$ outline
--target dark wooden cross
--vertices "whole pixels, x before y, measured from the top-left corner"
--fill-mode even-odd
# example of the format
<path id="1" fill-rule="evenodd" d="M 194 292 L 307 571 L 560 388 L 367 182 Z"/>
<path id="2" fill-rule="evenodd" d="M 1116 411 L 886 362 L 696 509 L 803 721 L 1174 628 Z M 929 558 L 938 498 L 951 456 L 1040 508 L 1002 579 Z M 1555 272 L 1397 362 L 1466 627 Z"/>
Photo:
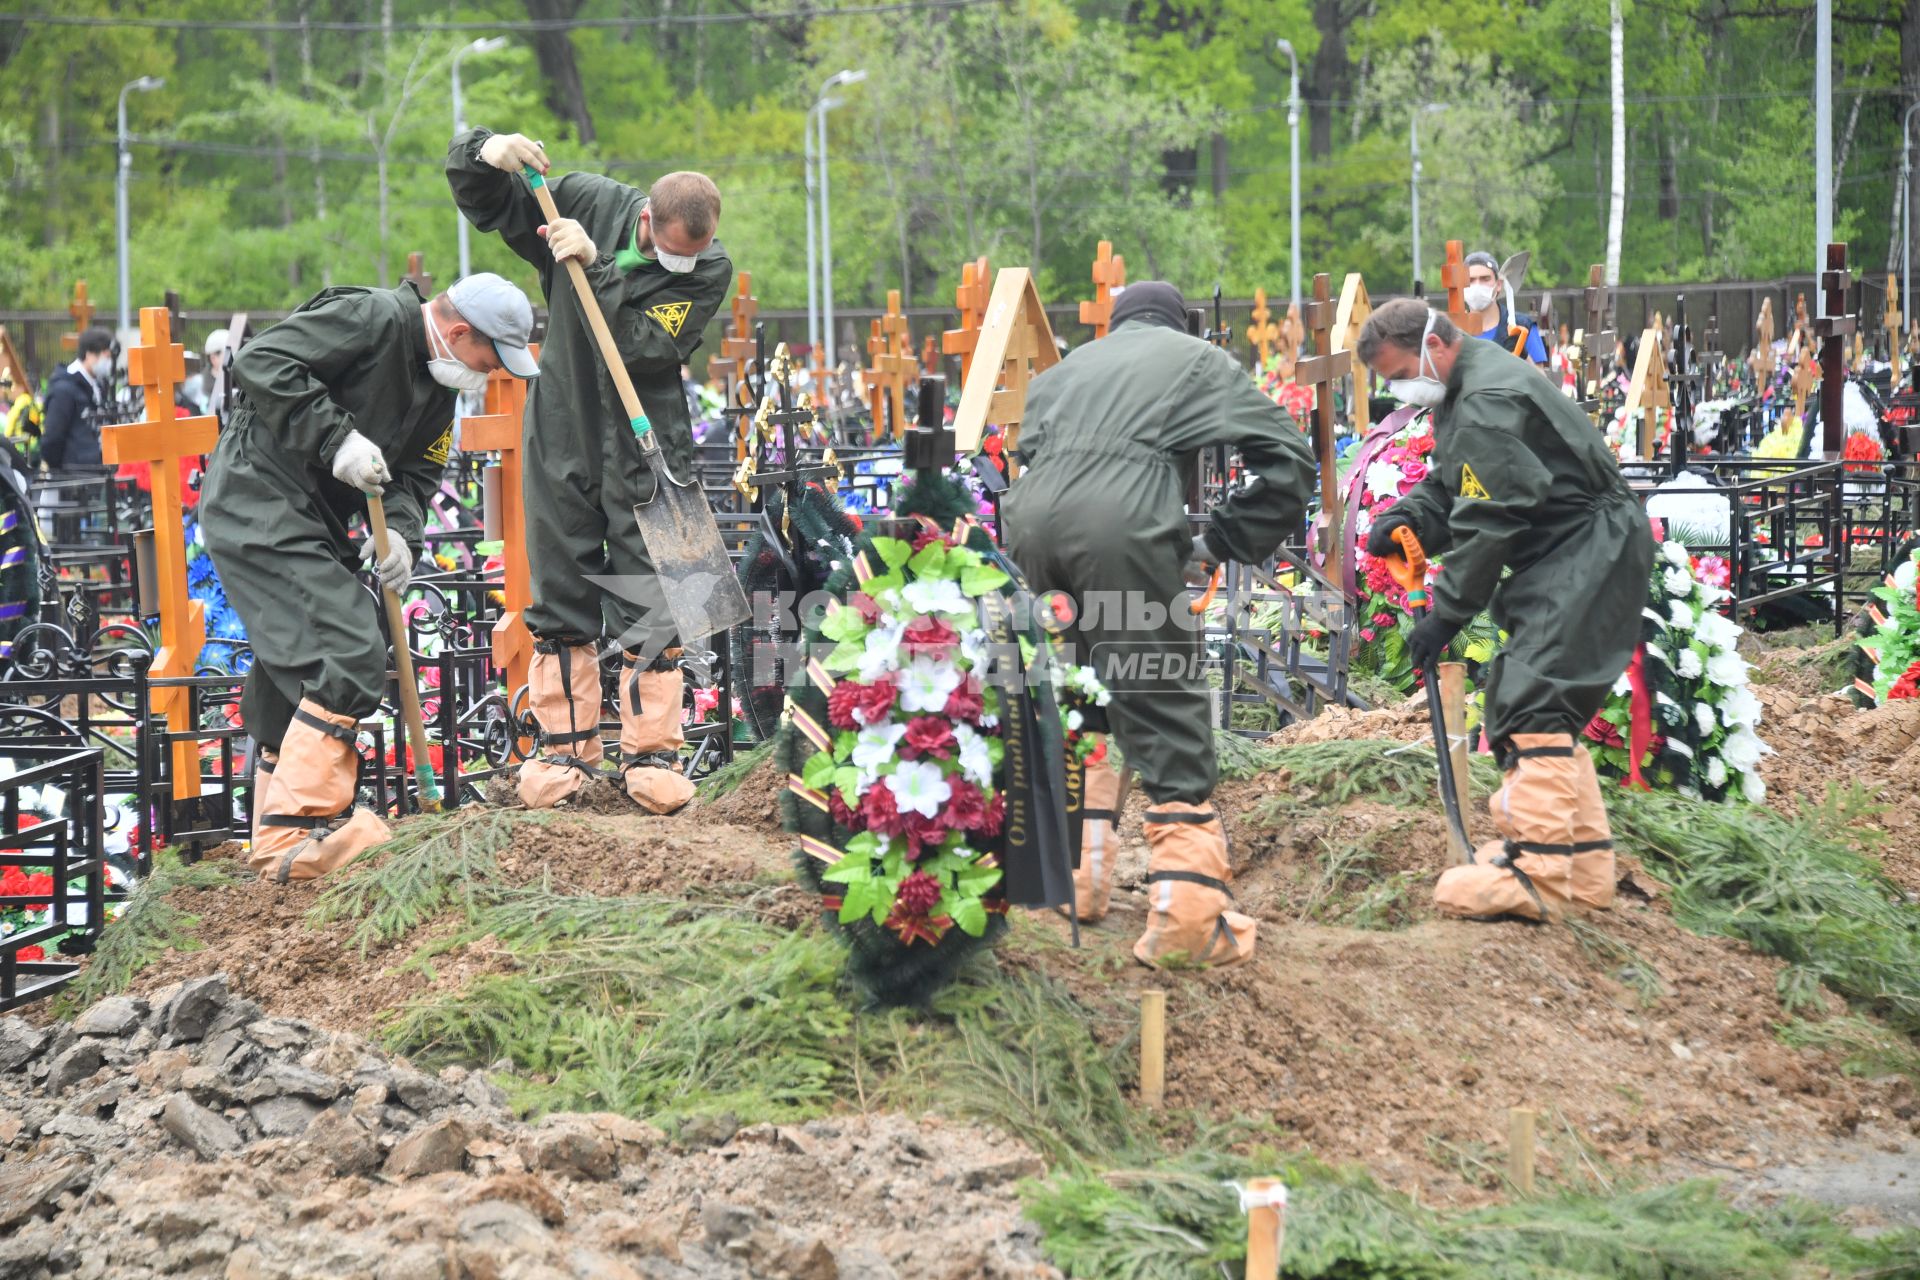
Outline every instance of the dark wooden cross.
<path id="1" fill-rule="evenodd" d="M 1820 275 L 1819 284 L 1824 296 L 1821 316 L 1813 322 L 1813 329 L 1820 341 L 1822 427 L 1824 452 L 1831 459 L 1841 458 L 1845 446 L 1844 393 L 1846 374 L 1845 339 L 1857 331 L 1857 318 L 1847 312 L 1847 294 L 1853 278 L 1847 268 L 1847 244 L 1841 242 L 1825 245 L 1825 269 Z"/>
<path id="2" fill-rule="evenodd" d="M 1352 353 L 1333 349 L 1332 332 L 1336 317 L 1336 305 L 1331 296 L 1330 274 L 1317 272 L 1312 282 L 1312 300 L 1303 307 L 1304 324 L 1313 337 L 1315 355 L 1299 359 L 1295 371 L 1295 381 L 1314 390 L 1314 435 L 1320 467 L 1322 509 L 1325 522 L 1325 575 L 1338 591 L 1342 578 L 1344 519 L 1340 495 L 1333 389 L 1335 381 L 1351 372 Z"/>
<path id="3" fill-rule="evenodd" d="M 1470 322 L 1469 313 L 1465 305 L 1463 293 L 1467 283 L 1467 273 L 1464 263 L 1463 242 L 1456 240 L 1448 240 L 1445 245 L 1445 257 L 1440 278 L 1446 293 L 1446 309 L 1448 317 L 1463 333 L 1467 333 Z"/>
<path id="4" fill-rule="evenodd" d="M 417 251 L 409 253 L 407 259 L 407 270 L 402 279 L 414 284 L 423 299 L 431 299 L 433 295 L 433 277 L 425 271 L 423 254 Z"/>
<path id="5" fill-rule="evenodd" d="M 960 356 L 963 385 L 969 372 L 993 285 L 993 278 L 987 257 L 983 256 L 963 265 L 961 282 L 956 291 L 956 305 L 960 313 L 959 328 L 943 331 L 941 348 L 944 354 Z"/>
<path id="6" fill-rule="evenodd" d="M 1609 291 L 1601 264 L 1594 264 L 1589 267 L 1588 282 L 1584 292 L 1586 326 L 1580 339 L 1583 366 L 1579 374 L 1583 396 L 1590 402 L 1590 412 L 1597 413 L 1603 354 L 1612 351 L 1615 336 L 1608 323 L 1610 304 Z"/>
<path id="7" fill-rule="evenodd" d="M 74 330 L 62 336 L 61 343 L 63 349 L 77 351 L 81 334 L 91 325 L 95 309 L 88 296 L 88 286 L 86 280 L 82 279 L 76 282 L 73 299 L 68 309 L 75 326 Z"/>
<path id="8" fill-rule="evenodd" d="M 1115 288 L 1125 287 L 1126 273 L 1124 259 L 1112 253 L 1111 241 L 1099 241 L 1091 274 L 1095 287 L 1093 300 L 1082 300 L 1079 305 L 1079 320 L 1093 328 L 1095 339 L 1106 336 L 1109 328 L 1113 302 L 1112 293 Z"/>

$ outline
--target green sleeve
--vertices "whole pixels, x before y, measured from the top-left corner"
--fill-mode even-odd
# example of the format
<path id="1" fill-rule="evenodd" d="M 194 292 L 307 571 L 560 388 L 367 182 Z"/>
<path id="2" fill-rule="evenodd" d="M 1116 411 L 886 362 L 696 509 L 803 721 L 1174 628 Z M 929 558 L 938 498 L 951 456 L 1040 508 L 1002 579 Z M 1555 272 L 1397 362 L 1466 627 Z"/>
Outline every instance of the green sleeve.
<path id="1" fill-rule="evenodd" d="M 1309 442 L 1286 410 L 1263 394 L 1231 357 L 1217 348 L 1209 348 L 1195 361 L 1173 399 L 1174 412 L 1163 440 L 1171 451 L 1182 454 L 1212 445 L 1235 446 L 1252 478 L 1213 509 L 1206 539 L 1215 554 L 1239 563 L 1260 564 L 1270 557 L 1288 536 L 1299 531 L 1316 478 L 1316 460 Z"/>
<path id="2" fill-rule="evenodd" d="M 314 459 L 330 470 L 336 450 L 356 425 L 352 414 L 333 399 L 327 383 L 344 375 L 369 347 L 385 347 L 389 337 L 375 319 L 368 294 L 358 292 L 326 300 L 310 309 L 299 311 L 271 327 L 243 348 L 233 366 L 234 381 L 244 390 L 259 421 L 295 456 Z"/>
<path id="3" fill-rule="evenodd" d="M 390 530 L 396 535 L 404 538 L 417 557 L 423 546 L 424 511 L 433 494 L 440 487 L 446 471 L 446 463 L 433 461 L 429 455 L 424 454 L 401 465 L 392 466 L 394 479 L 386 485 L 383 500 Z"/>
<path id="4" fill-rule="evenodd" d="M 1533 527 L 1532 513 L 1547 497 L 1551 477 L 1537 457 L 1510 431 L 1455 418 L 1442 465 L 1454 496 L 1447 521 L 1453 540 L 1435 587 L 1435 611 L 1449 620 L 1465 623 L 1486 608 L 1515 546 Z"/>
<path id="5" fill-rule="evenodd" d="M 552 267 L 552 258 L 537 230 L 545 222 L 536 200 L 524 178 L 498 169 L 480 159 L 480 148 L 494 133 L 479 127 L 456 136 L 449 146 L 445 171 L 458 210 L 478 231 L 496 232 L 519 257 L 541 269 L 543 286 L 547 283 L 546 272 Z"/>
<path id="6" fill-rule="evenodd" d="M 1376 518 L 1381 522 L 1391 522 L 1402 516 L 1412 527 L 1425 553 L 1430 556 L 1441 555 L 1453 541 L 1447 520 L 1452 501 L 1436 467 L 1410 491 L 1401 497 L 1383 514 Z"/>

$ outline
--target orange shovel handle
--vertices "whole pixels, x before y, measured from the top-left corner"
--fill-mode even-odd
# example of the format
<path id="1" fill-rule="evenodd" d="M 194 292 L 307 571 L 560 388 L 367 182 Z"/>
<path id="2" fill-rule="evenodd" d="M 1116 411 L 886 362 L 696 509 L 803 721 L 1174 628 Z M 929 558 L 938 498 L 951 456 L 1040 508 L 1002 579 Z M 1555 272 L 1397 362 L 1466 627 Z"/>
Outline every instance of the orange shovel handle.
<path id="1" fill-rule="evenodd" d="M 1387 563 L 1390 573 L 1407 594 L 1409 606 L 1413 608 L 1425 607 L 1429 601 L 1429 594 L 1426 588 L 1427 559 L 1417 534 L 1410 525 L 1403 524 L 1393 529 L 1392 536 L 1401 547 L 1401 556 L 1388 556 Z"/>
<path id="2" fill-rule="evenodd" d="M 1223 579 L 1223 567 L 1216 567 L 1205 590 L 1197 599 L 1190 603 L 1190 614 L 1197 616 L 1203 614 L 1210 606 L 1215 597 Z"/>

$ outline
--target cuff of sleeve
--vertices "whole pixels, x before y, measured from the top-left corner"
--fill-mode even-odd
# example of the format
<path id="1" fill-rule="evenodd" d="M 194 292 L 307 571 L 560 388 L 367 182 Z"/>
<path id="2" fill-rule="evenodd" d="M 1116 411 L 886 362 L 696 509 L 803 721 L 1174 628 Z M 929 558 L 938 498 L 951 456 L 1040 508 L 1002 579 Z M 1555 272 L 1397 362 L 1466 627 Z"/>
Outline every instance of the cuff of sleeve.
<path id="1" fill-rule="evenodd" d="M 356 429 L 351 418 L 346 418 L 323 438 L 319 452 L 322 464 L 331 472 L 338 450 Z"/>
<path id="2" fill-rule="evenodd" d="M 1230 549 L 1225 546 L 1218 534 L 1218 526 L 1210 524 L 1202 534 L 1202 540 L 1214 558 L 1215 563 L 1226 563 L 1233 559 Z"/>

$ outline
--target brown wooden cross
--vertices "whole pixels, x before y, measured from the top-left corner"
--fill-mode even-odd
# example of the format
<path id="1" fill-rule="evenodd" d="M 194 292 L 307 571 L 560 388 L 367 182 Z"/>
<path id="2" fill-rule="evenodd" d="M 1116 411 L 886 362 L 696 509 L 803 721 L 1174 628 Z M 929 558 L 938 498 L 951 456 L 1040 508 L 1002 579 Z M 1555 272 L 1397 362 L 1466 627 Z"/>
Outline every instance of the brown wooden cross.
<path id="1" fill-rule="evenodd" d="M 1822 314 L 1813 323 L 1813 332 L 1819 340 L 1822 381 L 1821 394 L 1823 449 L 1829 459 L 1837 459 L 1843 454 L 1847 433 L 1844 419 L 1845 353 L 1846 340 L 1858 331 L 1857 318 L 1847 311 L 1847 299 L 1853 276 L 1847 267 L 1847 246 L 1843 241 L 1826 244 L 1824 254 L 1825 268 L 1820 274 L 1818 283 L 1823 295 Z"/>
<path id="2" fill-rule="evenodd" d="M 1653 450 L 1655 425 L 1662 413 L 1671 407 L 1670 390 L 1666 374 L 1666 360 L 1661 317 L 1656 312 L 1653 324 L 1643 330 L 1625 402 L 1630 416 L 1637 409 L 1641 414 L 1638 433 L 1639 457 L 1643 460 L 1649 459 Z"/>
<path id="3" fill-rule="evenodd" d="M 728 331 L 721 341 L 719 354 L 708 361 L 708 379 L 721 392 L 724 403 L 730 406 L 736 402 L 736 390 L 756 352 L 753 330 L 759 302 L 751 292 L 751 274 L 742 270 L 737 277 L 736 294 L 731 307 L 731 323 Z"/>
<path id="4" fill-rule="evenodd" d="M 1296 371 L 1296 382 L 1313 387 L 1316 449 L 1320 464 L 1322 510 L 1325 521 L 1325 575 L 1338 590 L 1344 579 L 1342 571 L 1344 518 L 1339 488 L 1333 384 L 1352 370 L 1351 352 L 1333 350 L 1332 335 L 1337 309 L 1331 297 L 1330 274 L 1318 273 L 1313 277 L 1312 300 L 1304 309 L 1304 320 L 1313 337 L 1315 355 L 1299 360 Z"/>
<path id="5" fill-rule="evenodd" d="M 1246 335 L 1256 355 L 1258 368 L 1264 370 L 1271 358 L 1274 347 L 1281 337 L 1281 328 L 1273 321 L 1264 287 L 1255 290 L 1251 319 Z"/>
<path id="6" fill-rule="evenodd" d="M 1098 241 L 1096 257 L 1090 274 L 1095 286 L 1093 300 L 1082 300 L 1079 305 L 1079 320 L 1092 327 L 1096 339 L 1106 336 L 1110 326 L 1114 289 L 1124 287 L 1126 280 L 1125 259 L 1112 253 L 1111 241 Z"/>
<path id="7" fill-rule="evenodd" d="M 960 313 L 960 326 L 956 329 L 943 331 L 941 350 L 946 354 L 959 356 L 961 361 L 961 376 L 964 383 L 971 369 L 972 358 L 979 339 L 979 332 L 989 303 L 992 286 L 991 273 L 987 258 L 983 256 L 963 265 L 961 282 L 956 291 L 956 305 Z"/>
<path id="8" fill-rule="evenodd" d="M 1896 391 L 1900 388 L 1902 368 L 1902 329 L 1900 308 L 1901 304 L 1896 276 L 1890 272 L 1887 277 L 1886 299 L 1883 319 L 1887 336 L 1891 380 L 1889 385 Z"/>
<path id="9" fill-rule="evenodd" d="M 1296 381 L 1296 371 L 1304 333 L 1299 305 L 1290 303 L 1279 328 L 1279 345 L 1275 351 L 1273 368 L 1282 382 Z"/>
<path id="10" fill-rule="evenodd" d="M 188 595 L 180 459 L 208 454 L 217 442 L 218 426 L 215 417 L 175 418 L 174 389 L 185 376 L 184 347 L 171 341 L 166 308 L 154 307 L 140 310 L 141 344 L 128 350 L 128 380 L 145 392 L 146 421 L 106 427 L 102 432 L 102 456 L 108 464 L 150 463 L 161 639 L 151 674 L 156 679 L 182 679 L 192 677 L 206 638 L 203 604 Z M 173 799 L 189 799 L 201 795 L 198 746 L 190 737 L 172 744 Z M 196 730 L 187 687 L 156 688 L 152 708 L 166 718 L 172 732 L 185 735 Z"/>
<path id="11" fill-rule="evenodd" d="M 1363 278 L 1359 273 L 1350 273 L 1345 280 L 1336 310 L 1331 349 L 1336 352 L 1353 352 L 1357 346 L 1360 334 L 1373 309 Z M 1364 440 L 1370 425 L 1369 387 L 1370 370 L 1356 358 L 1351 362 L 1352 396 L 1349 402 L 1349 416 L 1353 436 Z"/>
<path id="12" fill-rule="evenodd" d="M 1446 293 L 1446 311 L 1449 318 L 1464 334 L 1470 326 L 1469 312 L 1464 303 L 1464 289 L 1467 283 L 1467 271 L 1464 265 L 1464 247 L 1462 241 L 1450 240 L 1445 243 L 1445 258 L 1441 271 L 1440 279 Z"/>
<path id="13" fill-rule="evenodd" d="M 989 422 L 1001 426 L 1008 479 L 1017 475 L 1017 449 L 1027 386 L 1032 376 L 1057 363 L 1060 358 L 1046 314 L 1029 271 L 1024 268 L 1002 268 L 998 273 L 978 331 L 973 370 L 964 380 L 954 425 L 956 445 L 963 457 L 978 451 Z"/>
<path id="14" fill-rule="evenodd" d="M 865 378 L 876 441 L 888 435 L 897 442 L 903 438 L 908 416 L 905 404 L 906 390 L 918 374 L 917 364 L 913 354 L 908 322 L 901 309 L 900 290 L 889 290 L 887 312 L 873 321 L 868 348 L 873 361 Z"/>
<path id="15" fill-rule="evenodd" d="M 1583 357 L 1580 378 L 1584 399 L 1598 400 L 1603 353 L 1612 349 L 1615 335 L 1608 325 L 1610 299 L 1602 264 L 1592 264 L 1589 269 L 1587 286 L 1584 291 L 1586 326 L 1579 340 Z"/>
<path id="16" fill-rule="evenodd" d="M 407 270 L 402 279 L 415 285 L 423 299 L 431 299 L 433 295 L 433 276 L 424 270 L 424 258 L 422 252 L 414 251 L 407 255 Z"/>
<path id="17" fill-rule="evenodd" d="M 524 381 L 501 369 L 490 375 L 485 392 L 485 414 L 465 418 L 461 425 L 461 452 L 494 452 L 500 456 L 500 526 L 503 562 L 503 611 L 492 632 L 493 662 L 506 673 L 508 698 L 529 681 L 533 639 L 523 617 L 531 602 L 531 580 L 526 545 L 526 526 L 522 495 L 522 459 L 523 421 L 527 387 Z"/>
<path id="18" fill-rule="evenodd" d="M 95 309 L 89 298 L 87 280 L 81 279 L 76 282 L 72 301 L 68 309 L 75 326 L 74 330 L 62 336 L 61 344 L 64 349 L 77 351 L 81 334 L 91 326 Z"/>

